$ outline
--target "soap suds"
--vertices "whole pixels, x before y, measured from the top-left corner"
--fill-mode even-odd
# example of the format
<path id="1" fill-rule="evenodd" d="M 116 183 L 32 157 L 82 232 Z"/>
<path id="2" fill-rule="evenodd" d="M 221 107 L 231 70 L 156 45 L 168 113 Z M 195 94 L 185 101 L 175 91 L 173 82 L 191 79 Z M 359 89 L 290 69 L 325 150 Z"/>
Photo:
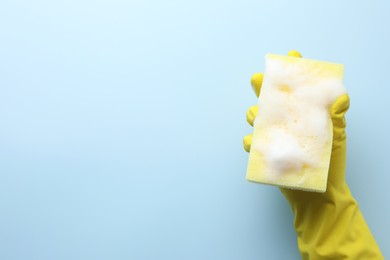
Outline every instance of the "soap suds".
<path id="1" fill-rule="evenodd" d="M 287 62 L 282 60 L 267 58 L 261 94 L 259 100 L 259 111 L 254 126 L 261 129 L 262 136 L 253 140 L 253 148 L 262 153 L 269 169 L 268 176 L 271 180 L 282 174 L 300 173 L 304 167 L 320 167 L 322 152 L 330 137 L 328 129 L 329 113 L 329 108 L 337 98 L 346 92 L 341 79 L 323 76 L 323 68 L 310 66 L 304 62 Z"/>

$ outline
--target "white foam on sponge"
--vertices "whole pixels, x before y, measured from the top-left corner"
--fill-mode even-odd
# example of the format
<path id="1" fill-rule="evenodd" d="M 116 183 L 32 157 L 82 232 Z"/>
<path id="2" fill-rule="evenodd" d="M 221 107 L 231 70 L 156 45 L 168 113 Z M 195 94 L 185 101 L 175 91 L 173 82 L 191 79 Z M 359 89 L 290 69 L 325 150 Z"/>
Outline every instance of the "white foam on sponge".
<path id="1" fill-rule="evenodd" d="M 251 149 L 261 153 L 267 165 L 266 177 L 273 181 L 277 180 L 282 174 L 301 174 L 304 167 L 321 168 L 325 162 L 321 161 L 325 146 L 330 139 L 329 123 L 330 119 L 329 109 L 335 100 L 346 92 L 341 77 L 332 77 L 332 73 L 327 73 L 326 68 L 317 62 L 313 65 L 315 61 L 293 58 L 289 61 L 271 56 L 267 56 L 263 82 L 258 104 L 259 110 L 253 126 L 258 129 L 258 136 L 254 136 Z"/>
<path id="2" fill-rule="evenodd" d="M 270 170 L 273 172 L 270 172 L 270 177 L 277 177 L 281 174 L 290 171 L 296 172 L 300 172 L 302 168 L 302 161 L 308 163 L 310 159 L 306 155 L 299 142 L 294 136 L 290 134 L 284 129 L 279 128 L 275 127 L 275 128 L 269 130 L 269 137 L 270 143 L 264 143 L 264 145 L 259 147 L 259 148 L 263 153 L 267 162 L 271 165 Z"/>

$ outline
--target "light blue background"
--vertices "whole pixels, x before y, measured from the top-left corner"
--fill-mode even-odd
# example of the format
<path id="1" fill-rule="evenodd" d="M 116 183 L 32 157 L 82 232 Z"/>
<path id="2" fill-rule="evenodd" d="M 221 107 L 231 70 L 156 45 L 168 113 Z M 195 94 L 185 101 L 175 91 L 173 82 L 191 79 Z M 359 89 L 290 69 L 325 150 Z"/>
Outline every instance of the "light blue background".
<path id="1" fill-rule="evenodd" d="M 281 1 L 128 1 L 121 0 L 91 1 L 82 0 L 40 1 L 1 0 L 0 5 L 0 259 L 276 259 L 300 259 L 289 206 L 277 188 L 248 183 L 245 179 L 247 156 L 242 147 L 242 137 L 252 131 L 245 121 L 245 111 L 257 101 L 248 84 L 252 73 L 263 70 L 265 53 L 270 52 L 283 54 L 297 48 L 306 57 L 345 63 L 345 83 L 351 98 L 351 108 L 348 114 L 348 160 L 347 179 L 367 221 L 385 256 L 390 257 L 389 154 L 390 37 L 390 5 L 384 1 Z"/>

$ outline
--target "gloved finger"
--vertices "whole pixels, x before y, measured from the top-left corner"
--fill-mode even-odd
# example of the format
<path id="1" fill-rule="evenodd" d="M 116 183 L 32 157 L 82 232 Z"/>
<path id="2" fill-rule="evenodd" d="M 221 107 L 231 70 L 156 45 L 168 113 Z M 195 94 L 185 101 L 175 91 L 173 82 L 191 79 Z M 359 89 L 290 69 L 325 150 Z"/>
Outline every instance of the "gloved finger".
<path id="1" fill-rule="evenodd" d="M 252 88 L 255 93 L 257 97 L 259 96 L 262 84 L 263 78 L 263 74 L 261 73 L 256 73 L 252 75 L 251 80 L 251 84 Z"/>
<path id="2" fill-rule="evenodd" d="M 247 110 L 246 115 L 247 122 L 252 126 L 253 126 L 253 124 L 258 112 L 258 107 L 259 106 L 255 105 L 253 106 L 252 106 Z"/>
<path id="3" fill-rule="evenodd" d="M 249 152 L 251 147 L 252 141 L 252 134 L 248 134 L 250 135 L 246 135 L 243 140 L 243 145 L 246 152 Z"/>
<path id="4" fill-rule="evenodd" d="M 299 52 L 295 50 L 292 50 L 288 52 L 288 56 L 300 58 L 302 58 L 302 56 Z"/>
<path id="5" fill-rule="evenodd" d="M 333 124 L 333 126 L 344 128 L 346 125 L 345 117 L 344 116 L 347 111 L 348 111 L 350 104 L 350 99 L 348 95 L 349 94 L 345 94 L 341 96 L 332 104 L 331 109 L 331 116 Z"/>

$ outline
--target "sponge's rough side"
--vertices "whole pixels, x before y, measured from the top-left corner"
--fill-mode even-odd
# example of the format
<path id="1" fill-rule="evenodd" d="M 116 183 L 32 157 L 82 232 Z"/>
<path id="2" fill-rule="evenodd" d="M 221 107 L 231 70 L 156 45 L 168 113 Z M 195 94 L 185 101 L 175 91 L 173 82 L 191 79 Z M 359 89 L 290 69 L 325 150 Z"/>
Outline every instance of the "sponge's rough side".
<path id="1" fill-rule="evenodd" d="M 267 54 L 266 59 L 264 77 L 258 104 L 258 114 L 254 122 L 254 130 L 247 171 L 247 180 L 267 184 L 288 188 L 319 192 L 326 192 L 328 172 L 332 146 L 333 128 L 330 113 L 330 107 L 337 98 L 346 92 L 343 83 L 343 65 L 332 63 L 272 54 Z"/>

